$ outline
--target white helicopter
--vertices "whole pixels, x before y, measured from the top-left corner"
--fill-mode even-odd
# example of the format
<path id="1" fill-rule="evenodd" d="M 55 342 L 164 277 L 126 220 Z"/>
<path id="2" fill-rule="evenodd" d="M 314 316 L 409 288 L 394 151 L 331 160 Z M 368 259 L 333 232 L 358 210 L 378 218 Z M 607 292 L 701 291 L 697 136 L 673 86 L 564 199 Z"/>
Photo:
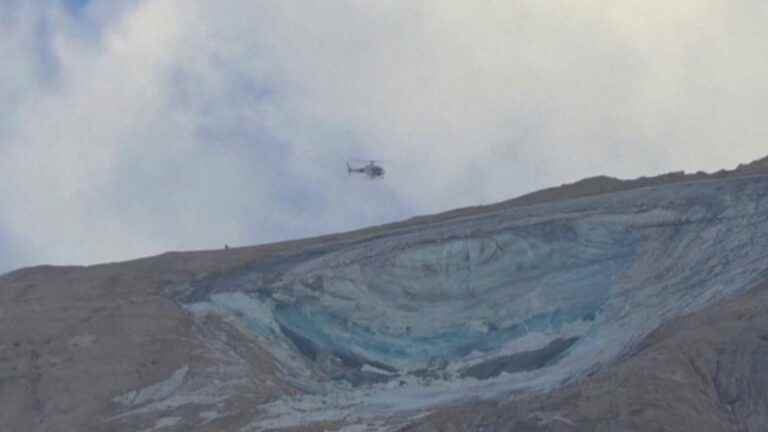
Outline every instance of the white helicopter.
<path id="1" fill-rule="evenodd" d="M 357 168 L 353 168 L 348 161 L 346 165 L 347 165 L 349 176 L 353 173 L 360 173 L 366 175 L 370 179 L 375 179 L 380 178 L 384 175 L 386 171 L 379 165 L 377 165 L 377 161 L 373 160 L 354 160 L 360 162 L 367 162 L 364 166 Z"/>

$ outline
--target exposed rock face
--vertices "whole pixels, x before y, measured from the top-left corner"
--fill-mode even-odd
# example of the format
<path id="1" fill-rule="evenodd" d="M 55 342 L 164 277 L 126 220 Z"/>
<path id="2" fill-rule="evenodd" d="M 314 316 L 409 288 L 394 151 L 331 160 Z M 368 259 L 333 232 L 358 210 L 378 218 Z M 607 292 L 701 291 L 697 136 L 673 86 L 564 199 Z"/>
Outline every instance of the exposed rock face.
<path id="1" fill-rule="evenodd" d="M 131 262 L 82 268 L 33 268 L 0 277 L 0 431 L 331 430 L 564 430 L 760 430 L 768 427 L 768 296 L 761 284 L 768 279 L 768 180 L 759 161 L 737 171 L 691 177 L 680 174 L 630 182 L 598 178 L 489 207 L 469 209 L 346 234 L 252 248 L 165 255 Z"/>

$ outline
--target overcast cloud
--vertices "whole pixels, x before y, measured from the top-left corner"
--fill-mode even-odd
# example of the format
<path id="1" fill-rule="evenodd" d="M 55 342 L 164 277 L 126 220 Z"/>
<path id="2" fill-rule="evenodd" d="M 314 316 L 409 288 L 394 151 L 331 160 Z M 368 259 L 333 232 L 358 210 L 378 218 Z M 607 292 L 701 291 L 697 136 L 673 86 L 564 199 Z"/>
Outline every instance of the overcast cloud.
<path id="1" fill-rule="evenodd" d="M 768 55 L 768 9 L 763 1 L 689 0 L 668 1 L 522 0 L 472 2 L 463 0 L 383 1 L 239 0 L 3 0 L 0 11 L 0 271 L 31 264 L 89 264 L 178 250 L 252 244 L 357 228 L 461 206 L 499 201 L 539 188 L 598 174 L 631 177 L 681 169 L 690 171 L 730 168 L 768 154 Z M 380 182 L 347 177 L 343 161 L 351 157 L 385 159 L 389 175 Z"/>

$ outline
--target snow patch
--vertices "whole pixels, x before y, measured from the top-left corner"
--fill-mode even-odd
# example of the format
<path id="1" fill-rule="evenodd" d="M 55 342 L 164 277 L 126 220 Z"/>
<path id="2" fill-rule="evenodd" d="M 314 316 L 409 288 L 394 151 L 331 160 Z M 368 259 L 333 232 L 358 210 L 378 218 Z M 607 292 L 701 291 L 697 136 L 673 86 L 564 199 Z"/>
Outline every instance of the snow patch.
<path id="1" fill-rule="evenodd" d="M 189 366 L 184 366 L 172 374 L 169 378 L 165 380 L 140 390 L 131 391 L 123 395 L 112 398 L 113 402 L 120 404 L 126 407 L 132 407 L 142 405 L 148 403 L 162 400 L 171 396 L 182 384 L 189 370 Z"/>

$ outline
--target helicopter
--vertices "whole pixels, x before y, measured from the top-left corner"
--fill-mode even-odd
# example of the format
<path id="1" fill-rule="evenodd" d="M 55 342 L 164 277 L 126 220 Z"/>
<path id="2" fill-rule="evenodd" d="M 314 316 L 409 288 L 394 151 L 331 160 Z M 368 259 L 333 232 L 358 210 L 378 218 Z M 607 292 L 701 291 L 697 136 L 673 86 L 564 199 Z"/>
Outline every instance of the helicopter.
<path id="1" fill-rule="evenodd" d="M 366 165 L 356 168 L 351 167 L 349 162 L 347 162 L 348 174 L 350 175 L 353 173 L 360 173 L 366 175 L 370 179 L 376 179 L 381 177 L 385 174 L 385 170 L 379 165 L 377 165 L 377 161 L 373 160 L 355 160 L 361 162 L 366 162 Z"/>

